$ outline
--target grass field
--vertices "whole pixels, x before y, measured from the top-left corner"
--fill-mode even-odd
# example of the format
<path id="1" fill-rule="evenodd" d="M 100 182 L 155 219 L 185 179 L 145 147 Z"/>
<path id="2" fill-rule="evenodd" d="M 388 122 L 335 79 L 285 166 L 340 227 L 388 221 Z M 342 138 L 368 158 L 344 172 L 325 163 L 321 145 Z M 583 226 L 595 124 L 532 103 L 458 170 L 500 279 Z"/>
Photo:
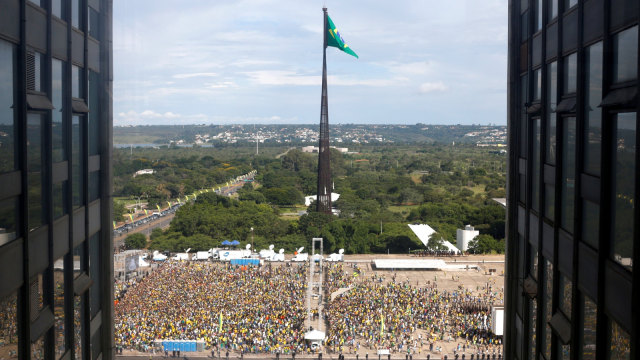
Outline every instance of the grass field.
<path id="1" fill-rule="evenodd" d="M 404 215 L 408 214 L 411 210 L 419 207 L 419 205 L 392 205 L 388 207 L 389 212 L 390 211 L 396 213 L 404 214 Z"/>

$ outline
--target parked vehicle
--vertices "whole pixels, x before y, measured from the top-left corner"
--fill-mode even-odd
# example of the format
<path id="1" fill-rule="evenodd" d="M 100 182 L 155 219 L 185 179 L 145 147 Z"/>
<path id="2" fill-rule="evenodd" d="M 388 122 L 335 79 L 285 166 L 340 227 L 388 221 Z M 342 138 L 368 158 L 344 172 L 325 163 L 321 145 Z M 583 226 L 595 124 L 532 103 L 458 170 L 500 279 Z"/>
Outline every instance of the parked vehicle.
<path id="1" fill-rule="evenodd" d="M 325 260 L 329 262 L 340 262 L 344 261 L 344 249 L 340 249 L 337 254 L 335 253 L 330 254 Z"/>

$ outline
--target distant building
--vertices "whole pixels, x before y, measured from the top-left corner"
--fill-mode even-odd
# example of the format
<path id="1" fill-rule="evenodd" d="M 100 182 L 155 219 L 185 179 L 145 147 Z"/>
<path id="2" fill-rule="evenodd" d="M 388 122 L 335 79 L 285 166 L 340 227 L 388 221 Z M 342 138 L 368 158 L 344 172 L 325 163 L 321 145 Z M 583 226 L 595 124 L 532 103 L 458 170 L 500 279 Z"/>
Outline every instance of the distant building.
<path id="1" fill-rule="evenodd" d="M 317 195 L 312 195 L 308 196 L 305 196 L 305 206 L 307 206 L 311 205 L 312 202 L 317 200 Z M 340 196 L 340 194 L 331 192 L 331 201 L 332 203 L 338 200 Z"/>
<path id="2" fill-rule="evenodd" d="M 134 178 L 139 175 L 152 174 L 154 173 L 154 170 L 152 169 L 143 169 L 135 172 L 133 176 Z"/>
<path id="3" fill-rule="evenodd" d="M 469 244 L 475 237 L 479 235 L 479 231 L 475 230 L 473 226 L 467 224 L 464 229 L 457 229 L 457 248 L 462 251 L 467 251 Z"/>

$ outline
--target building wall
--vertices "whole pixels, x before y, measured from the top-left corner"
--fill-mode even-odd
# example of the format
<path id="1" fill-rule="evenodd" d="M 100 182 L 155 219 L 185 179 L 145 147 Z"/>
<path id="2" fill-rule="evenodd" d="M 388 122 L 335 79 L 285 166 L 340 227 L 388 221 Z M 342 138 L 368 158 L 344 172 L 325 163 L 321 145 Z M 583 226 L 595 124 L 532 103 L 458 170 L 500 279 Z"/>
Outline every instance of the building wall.
<path id="1" fill-rule="evenodd" d="M 113 278 L 111 214 L 112 88 L 112 0 L 3 0 L 0 4 L 0 357 L 27 359 L 112 359 L 113 337 Z"/>
<path id="2" fill-rule="evenodd" d="M 508 113 L 509 152 L 507 192 L 508 200 L 507 228 L 505 352 L 510 359 L 579 359 L 638 358 L 638 309 L 631 304 L 640 304 L 638 276 L 632 265 L 638 263 L 640 246 L 638 239 L 639 212 L 635 204 L 638 199 L 638 105 L 638 26 L 639 8 L 637 0 L 510 0 L 509 6 Z"/>

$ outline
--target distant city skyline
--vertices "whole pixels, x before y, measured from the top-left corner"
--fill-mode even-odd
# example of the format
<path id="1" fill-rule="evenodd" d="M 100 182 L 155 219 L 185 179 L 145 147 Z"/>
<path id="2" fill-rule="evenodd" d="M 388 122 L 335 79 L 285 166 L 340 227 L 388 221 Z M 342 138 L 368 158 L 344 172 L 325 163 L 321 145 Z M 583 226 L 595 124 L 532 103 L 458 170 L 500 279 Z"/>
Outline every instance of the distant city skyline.
<path id="1" fill-rule="evenodd" d="M 322 54 L 322 2 L 307 2 L 264 0 L 217 2 L 198 0 L 186 2 L 137 0 L 132 2 L 114 2 L 114 125 L 183 124 L 319 124 Z M 506 124 L 507 0 L 441 2 L 433 0 L 412 0 L 394 3 L 375 0 L 360 4 L 325 1 L 328 11 L 345 41 L 361 56 L 359 60 L 332 48 L 327 49 L 328 66 L 329 122 L 361 124 Z"/>

